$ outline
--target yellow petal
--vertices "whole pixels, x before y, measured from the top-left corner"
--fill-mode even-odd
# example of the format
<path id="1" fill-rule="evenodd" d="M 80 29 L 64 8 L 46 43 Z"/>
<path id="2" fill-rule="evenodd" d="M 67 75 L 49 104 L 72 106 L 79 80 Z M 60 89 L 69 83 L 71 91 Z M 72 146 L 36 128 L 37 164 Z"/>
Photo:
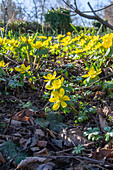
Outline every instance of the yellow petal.
<path id="1" fill-rule="evenodd" d="M 94 74 L 96 75 L 92 75 L 91 78 L 94 78 L 98 75 Z"/>
<path id="2" fill-rule="evenodd" d="M 85 75 L 81 76 L 85 78 L 89 77 L 89 74 L 87 74 Z"/>
<path id="3" fill-rule="evenodd" d="M 21 71 L 21 68 L 15 67 L 15 70 L 19 72 Z"/>
<path id="4" fill-rule="evenodd" d="M 62 76 L 58 76 L 58 77 L 55 78 L 58 79 Z"/>
<path id="5" fill-rule="evenodd" d="M 71 100 L 70 99 L 69 97 L 65 95 L 66 96 L 63 96 L 62 100 L 67 101 Z"/>
<path id="6" fill-rule="evenodd" d="M 67 105 L 67 103 L 63 101 L 61 101 L 61 105 L 64 109 Z"/>
<path id="7" fill-rule="evenodd" d="M 49 74 L 47 74 L 47 78 L 49 79 L 53 77 L 52 76 L 49 72 Z"/>
<path id="8" fill-rule="evenodd" d="M 63 88 L 61 88 L 60 91 L 60 96 L 62 96 L 62 98 L 65 92 Z"/>
<path id="9" fill-rule="evenodd" d="M 49 80 L 43 80 L 46 82 L 51 81 Z"/>
<path id="10" fill-rule="evenodd" d="M 97 74 L 100 74 L 102 71 L 100 68 L 97 72 Z"/>
<path id="11" fill-rule="evenodd" d="M 56 76 L 57 72 L 56 74 L 56 71 L 54 71 L 53 76 Z"/>
<path id="12" fill-rule="evenodd" d="M 55 98 L 58 97 L 59 97 L 59 93 L 57 91 L 53 91 L 52 94 Z"/>
<path id="13" fill-rule="evenodd" d="M 51 90 L 53 90 L 53 86 L 49 85 L 46 85 L 46 89 Z"/>
<path id="14" fill-rule="evenodd" d="M 30 64 L 29 67 L 28 65 L 26 69 L 29 70 L 30 68 Z"/>
<path id="15" fill-rule="evenodd" d="M 21 67 L 21 69 L 25 70 L 26 68 L 24 64 L 22 64 Z"/>
<path id="16" fill-rule="evenodd" d="M 43 76 L 43 78 L 47 79 L 47 76 Z"/>
<path id="17" fill-rule="evenodd" d="M 64 77 L 62 77 L 61 79 L 61 83 L 62 85 L 64 81 Z"/>
<path id="18" fill-rule="evenodd" d="M 60 106 L 60 102 L 58 102 L 53 105 L 53 110 L 58 110 Z"/>
<path id="19" fill-rule="evenodd" d="M 50 98 L 49 101 L 52 102 L 57 102 L 57 99 L 55 98 Z"/>
<path id="20" fill-rule="evenodd" d="M 6 67 L 9 63 L 8 63 L 4 66 Z"/>

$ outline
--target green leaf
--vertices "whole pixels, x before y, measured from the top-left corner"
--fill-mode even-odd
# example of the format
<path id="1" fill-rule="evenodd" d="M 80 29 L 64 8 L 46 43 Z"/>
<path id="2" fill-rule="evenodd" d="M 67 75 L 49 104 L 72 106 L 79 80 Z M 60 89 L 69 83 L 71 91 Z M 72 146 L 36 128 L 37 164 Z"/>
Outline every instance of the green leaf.
<path id="1" fill-rule="evenodd" d="M 106 134 L 105 137 L 106 135 L 105 141 L 107 141 L 108 142 L 110 137 L 108 137 L 110 136 Z"/>
<path id="2" fill-rule="evenodd" d="M 2 147 L 2 153 L 4 156 L 4 153 L 7 154 L 7 158 L 10 160 L 16 156 L 19 152 L 21 152 L 21 148 L 12 142 L 10 141 L 8 141 L 4 143 Z M 25 151 L 21 153 L 14 159 L 14 161 L 18 164 L 27 157 L 28 157 L 28 153 L 26 153 Z"/>
<path id="3" fill-rule="evenodd" d="M 34 120 L 37 121 L 35 122 L 41 126 L 41 127 L 45 128 L 49 126 L 50 122 L 49 121 L 44 119 L 45 118 L 38 118 Z"/>

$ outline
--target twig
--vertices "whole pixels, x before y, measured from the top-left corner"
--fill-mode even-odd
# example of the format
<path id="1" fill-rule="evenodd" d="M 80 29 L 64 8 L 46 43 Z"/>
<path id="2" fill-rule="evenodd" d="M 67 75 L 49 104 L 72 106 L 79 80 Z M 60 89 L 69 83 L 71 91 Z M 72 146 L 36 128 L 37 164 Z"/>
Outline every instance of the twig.
<path id="1" fill-rule="evenodd" d="M 19 63 L 15 61 L 4 55 L 2 56 L 4 57 L 16 64 L 17 64 Z"/>
<path id="2" fill-rule="evenodd" d="M 94 12 L 98 12 L 108 8 L 112 6 L 113 6 L 113 4 L 111 4 L 109 5 L 104 7 L 96 10 L 94 10 Z M 92 11 L 81 11 L 84 13 L 92 13 Z M 73 10 L 65 9 L 70 12 L 74 12 L 76 11 L 71 11 Z M 53 8 L 52 8 L 53 10 L 55 9 Z M 63 9 L 65 8 L 60 8 Z M 76 15 L 76 14 L 75 13 L 75 15 Z"/>
<path id="3" fill-rule="evenodd" d="M 72 155 L 66 156 L 48 156 L 44 155 L 46 156 L 42 155 L 39 155 L 38 157 L 51 158 L 56 160 L 58 158 L 66 158 L 79 159 L 85 160 L 97 163 L 98 164 L 108 165 L 113 168 L 113 165 L 109 163 L 97 160 L 91 158 L 79 156 L 70 156 Z"/>
<path id="4" fill-rule="evenodd" d="M 47 107 L 49 103 L 49 100 L 42 109 L 39 110 L 43 111 L 41 110 L 45 110 L 46 106 Z"/>
<path id="5" fill-rule="evenodd" d="M 69 4 L 64 0 L 62 0 L 65 4 L 69 6 L 75 13 L 83 17 L 88 19 L 92 19 L 96 20 L 100 22 L 105 26 L 113 30 L 113 26 L 109 24 L 109 23 L 105 21 L 96 14 L 95 9 L 94 11 L 89 2 L 88 3 L 88 4 L 91 10 L 94 15 L 90 15 L 86 14 L 85 13 L 80 11 L 77 7 L 77 5 L 76 0 L 75 0 L 74 5 L 75 3 L 75 8 L 74 6 Z"/>
<path id="6" fill-rule="evenodd" d="M 11 124 L 12 118 L 14 114 L 14 109 L 12 109 L 10 120 L 6 129 L 3 134 L 5 135 L 7 132 Z"/>

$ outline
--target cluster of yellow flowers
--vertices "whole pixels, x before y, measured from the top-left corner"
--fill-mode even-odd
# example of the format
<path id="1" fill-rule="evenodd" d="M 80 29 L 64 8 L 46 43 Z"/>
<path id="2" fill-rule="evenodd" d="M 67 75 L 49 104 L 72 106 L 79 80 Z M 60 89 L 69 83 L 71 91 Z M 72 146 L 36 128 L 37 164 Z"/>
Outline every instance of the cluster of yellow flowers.
<path id="1" fill-rule="evenodd" d="M 56 54 L 59 53 L 59 47 L 61 51 L 68 52 L 66 53 L 68 56 L 72 55 L 70 56 L 77 54 L 77 55 L 82 54 L 87 52 L 89 54 L 87 55 L 94 53 L 98 51 L 101 54 L 103 51 L 103 49 L 107 49 L 106 50 L 112 46 L 113 44 L 113 33 L 107 34 L 102 37 L 99 37 L 99 35 L 95 36 L 97 35 L 91 36 L 83 34 L 76 36 L 72 35 L 69 31 L 67 34 L 67 36 L 59 34 L 55 39 L 57 39 L 51 47 L 50 45 L 50 52 L 51 50 L 52 54 Z M 63 56 L 62 54 L 61 56 Z"/>
<path id="2" fill-rule="evenodd" d="M 66 55 L 66 57 L 72 56 L 74 58 L 76 53 L 78 56 L 84 56 L 89 55 L 93 53 L 99 53 L 99 55 L 103 54 L 103 51 L 108 49 L 109 47 L 110 49 L 113 44 L 113 33 L 107 34 L 102 37 L 99 37 L 99 35 L 95 36 L 97 35 L 92 36 L 83 34 L 75 36 L 69 32 L 68 31 L 67 35 L 62 35 L 60 34 L 56 37 L 48 36 L 50 37 L 43 36 L 39 36 L 37 33 L 28 37 L 22 36 L 17 39 L 14 38 L 14 37 L 11 39 L 4 37 L 5 38 L 0 37 L 0 44 L 2 52 L 6 54 L 6 50 L 7 51 L 13 52 L 14 56 L 18 58 L 20 53 L 27 58 L 29 64 L 30 62 L 28 55 L 28 51 L 31 56 L 34 56 L 34 53 L 37 51 L 35 50 L 48 49 L 53 55 L 55 54 L 59 56 L 57 57 L 64 57 L 64 52 Z M 26 57 L 25 55 L 26 53 Z"/>
<path id="3" fill-rule="evenodd" d="M 47 76 L 43 76 L 45 80 L 43 81 L 47 82 L 46 87 L 46 89 L 51 90 L 53 90 L 51 94 L 51 99 L 50 97 L 49 101 L 54 103 L 53 108 L 53 110 L 58 110 L 61 104 L 62 109 L 63 107 L 64 109 L 67 105 L 68 104 L 64 101 L 69 101 L 70 99 L 66 94 L 65 96 L 65 91 L 62 87 L 64 80 L 63 76 L 60 80 L 60 78 L 61 76 L 56 77 L 56 71 L 54 71 L 53 75 L 51 74 L 47 74 Z"/>

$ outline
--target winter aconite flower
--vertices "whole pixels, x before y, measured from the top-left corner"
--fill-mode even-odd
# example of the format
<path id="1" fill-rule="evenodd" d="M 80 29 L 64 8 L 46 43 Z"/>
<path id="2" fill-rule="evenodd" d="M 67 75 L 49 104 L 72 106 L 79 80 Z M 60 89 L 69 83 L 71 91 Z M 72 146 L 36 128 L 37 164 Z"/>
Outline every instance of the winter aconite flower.
<path id="1" fill-rule="evenodd" d="M 2 59 L 0 62 L 0 67 L 5 67 L 10 63 L 5 64 L 5 63 Z"/>
<path id="2" fill-rule="evenodd" d="M 81 76 L 84 78 L 89 78 L 87 77 L 94 78 L 102 72 L 101 68 L 96 71 L 95 71 L 94 67 L 91 67 L 88 73 L 88 74 Z"/>
<path id="3" fill-rule="evenodd" d="M 54 91 L 52 92 L 53 98 L 50 98 L 49 100 L 50 102 L 54 102 L 53 109 L 54 110 L 58 110 L 60 106 L 61 105 L 64 109 L 67 105 L 68 104 L 64 101 L 68 101 L 71 99 L 67 96 L 65 94 L 64 96 L 65 92 L 63 88 L 61 88 L 59 93 L 56 91 Z"/>
<path id="4" fill-rule="evenodd" d="M 30 65 L 26 67 L 23 63 L 19 69 L 19 67 L 15 67 L 15 70 L 23 74 L 27 72 L 28 72 L 29 68 L 30 70 Z"/>
<path id="5" fill-rule="evenodd" d="M 62 85 L 64 81 L 64 80 L 63 76 L 61 79 L 55 80 L 52 82 L 52 85 L 46 85 L 46 89 L 51 90 L 56 89 L 54 90 L 61 88 Z"/>
<path id="6" fill-rule="evenodd" d="M 59 76 L 56 78 L 56 71 L 54 71 L 53 75 L 49 73 L 49 74 L 46 75 L 48 76 L 42 76 L 47 80 L 43 80 L 46 82 L 50 82 L 49 81 L 60 78 L 60 76 Z"/>
<path id="7" fill-rule="evenodd" d="M 71 32 L 67 32 L 67 35 L 70 36 L 71 34 Z"/>

